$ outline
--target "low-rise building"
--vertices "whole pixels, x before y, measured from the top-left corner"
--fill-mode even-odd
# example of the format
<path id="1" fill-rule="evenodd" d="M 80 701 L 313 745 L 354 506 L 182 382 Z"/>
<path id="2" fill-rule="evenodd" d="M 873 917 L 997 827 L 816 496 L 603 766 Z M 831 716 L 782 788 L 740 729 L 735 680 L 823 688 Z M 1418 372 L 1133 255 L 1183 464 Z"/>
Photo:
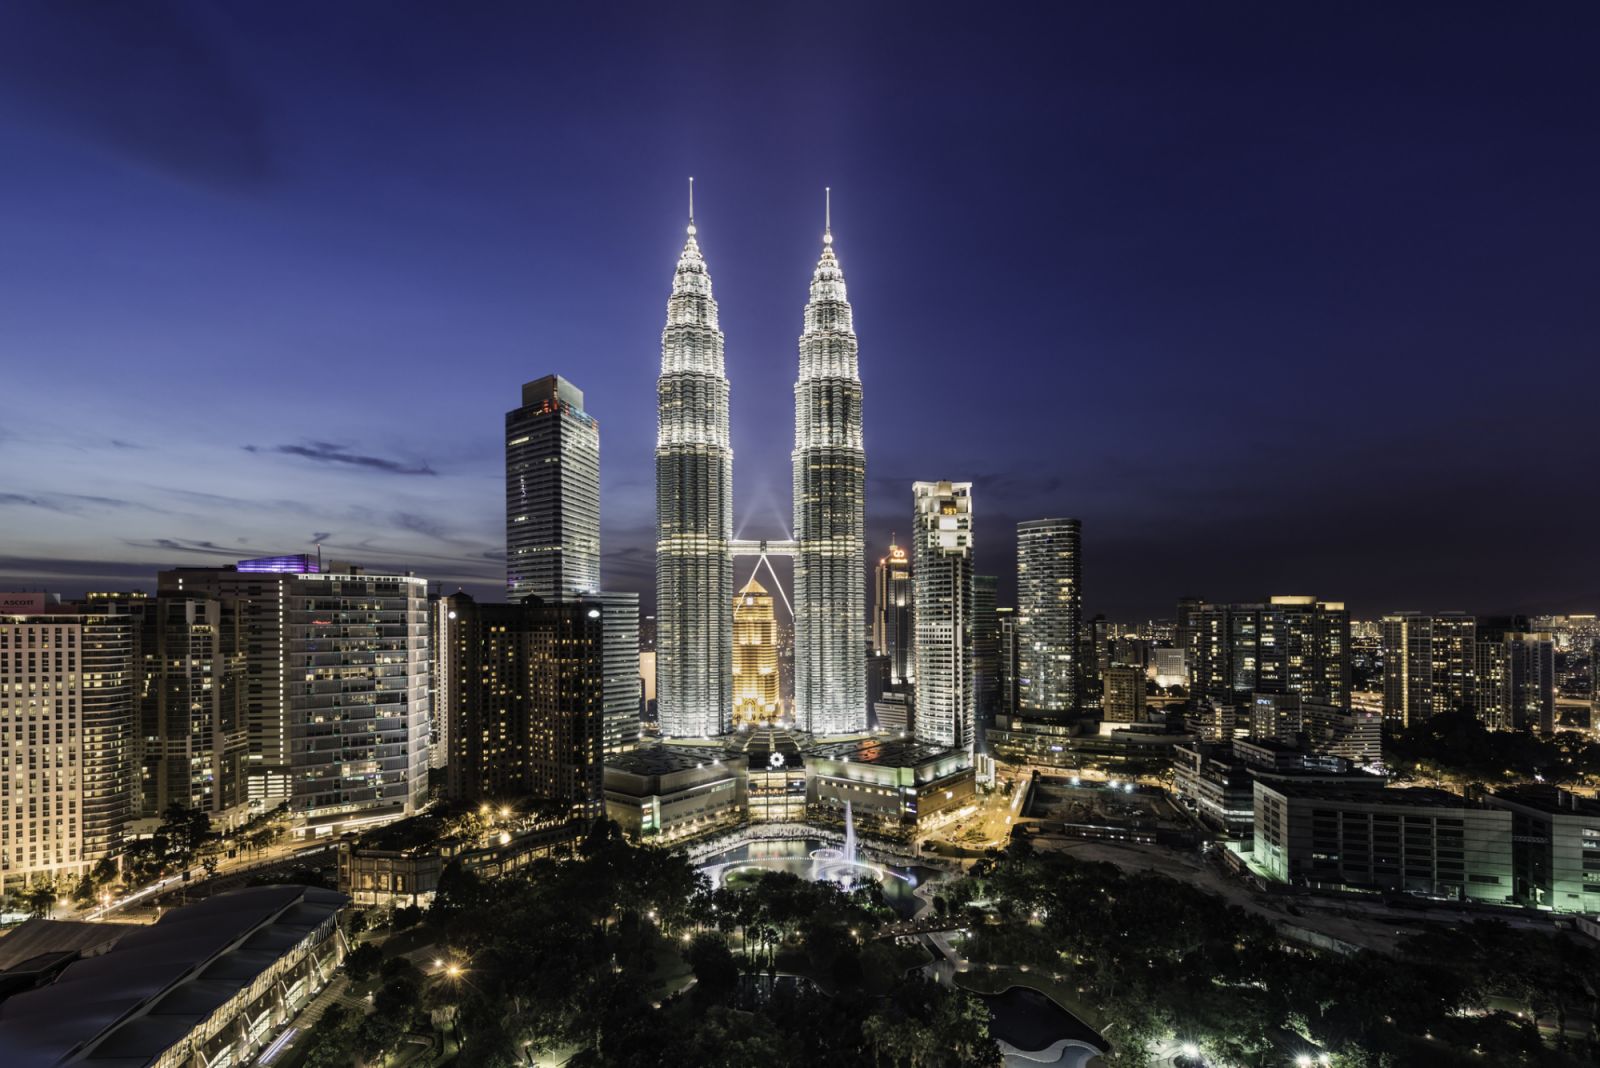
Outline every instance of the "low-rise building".
<path id="1" fill-rule="evenodd" d="M 345 953 L 336 918 L 348 900 L 343 894 L 317 888 L 282 885 L 231 890 L 168 912 L 155 924 L 122 936 L 106 953 L 72 962 L 53 983 L 13 997 L 0 1006 L 0 1046 L 7 1068 L 42 1068 L 66 1064 L 91 1068 L 192 1068 L 199 1065 L 250 1065 L 282 1029 L 332 977 Z"/>
<path id="2" fill-rule="evenodd" d="M 432 903 L 443 870 L 452 863 L 459 863 L 463 870 L 483 878 L 496 878 L 525 866 L 536 859 L 568 850 L 587 824 L 563 815 L 547 816 L 515 812 L 495 821 L 481 834 L 467 837 L 443 832 L 441 820 L 426 814 L 380 827 L 359 836 L 349 835 L 340 842 L 338 854 L 338 887 L 358 906 L 426 906 Z"/>
<path id="3" fill-rule="evenodd" d="M 1382 715 L 1376 709 L 1346 708 L 1331 705 L 1308 703 L 1301 707 L 1305 745 L 1311 752 L 1344 758 L 1359 767 L 1382 762 Z"/>
<path id="4" fill-rule="evenodd" d="M 1523 904 L 1562 911 L 1600 913 L 1600 799 L 1579 795 L 1552 785 L 1530 784 L 1500 789 L 1483 797 L 1486 804 L 1512 814 L 1512 845 L 1516 899 Z"/>
<path id="5" fill-rule="evenodd" d="M 1255 784 L 1252 864 L 1265 878 L 1318 888 L 1413 893 L 1445 899 L 1505 903 L 1513 896 L 1512 812 L 1440 790 L 1424 788 L 1365 790 L 1299 784 L 1257 777 Z"/>
<path id="6" fill-rule="evenodd" d="M 1254 827 L 1254 785 L 1257 779 L 1339 788 L 1383 790 L 1386 781 L 1381 777 L 1351 770 L 1343 759 L 1320 757 L 1277 743 L 1266 743 L 1237 739 L 1230 743 L 1193 743 L 1176 749 L 1173 791 L 1210 828 L 1249 843 Z"/>
<path id="7" fill-rule="evenodd" d="M 914 834 L 930 820 L 972 803 L 975 792 L 974 771 L 965 751 L 920 741 L 872 737 L 827 743 L 806 750 L 809 802 L 814 814 L 842 819 L 845 804 L 850 803 L 856 826 L 889 834 Z"/>
<path id="8" fill-rule="evenodd" d="M 605 765 L 604 786 L 606 813 L 632 837 L 668 840 L 705 832 L 719 826 L 742 821 L 747 813 L 747 758 L 711 746 L 658 744 L 615 756 Z"/>

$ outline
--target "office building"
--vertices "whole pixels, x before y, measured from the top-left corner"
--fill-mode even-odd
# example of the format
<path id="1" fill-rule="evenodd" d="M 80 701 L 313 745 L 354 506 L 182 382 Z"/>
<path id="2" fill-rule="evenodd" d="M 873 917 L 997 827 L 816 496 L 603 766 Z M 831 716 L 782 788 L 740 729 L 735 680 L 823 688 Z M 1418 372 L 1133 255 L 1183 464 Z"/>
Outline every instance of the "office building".
<path id="1" fill-rule="evenodd" d="M 1296 694 L 1255 693 L 1250 708 L 1249 735 L 1251 739 L 1281 742 L 1292 745 L 1296 743 L 1303 731 L 1302 701 Z"/>
<path id="2" fill-rule="evenodd" d="M 893 734 L 904 734 L 914 729 L 914 707 L 911 694 L 904 691 L 886 693 L 874 704 L 875 727 Z"/>
<path id="3" fill-rule="evenodd" d="M 600 447 L 598 423 L 584 411 L 584 393 L 559 375 L 549 375 L 522 386 L 522 404 L 505 415 L 507 591 L 511 600 L 534 596 L 548 599 L 600 589 Z"/>
<path id="4" fill-rule="evenodd" d="M 1045 519 L 1018 523 L 1017 556 L 1018 706 L 1026 716 L 1059 718 L 1077 710 L 1079 704 L 1081 596 L 1080 521 L 1073 519 Z"/>
<path id="5" fill-rule="evenodd" d="M 574 815 L 591 818 L 601 810 L 608 685 L 623 687 L 622 704 L 638 705 L 637 675 L 613 674 L 607 663 L 607 615 L 615 607 L 592 597 L 549 602 L 535 598 L 512 604 L 479 603 L 460 592 L 444 599 L 449 604 L 447 642 L 451 753 L 447 768 L 447 792 L 452 799 L 475 802 L 534 797 L 565 803 Z"/>
<path id="6" fill-rule="evenodd" d="M 1145 719 L 1147 674 L 1142 668 L 1112 663 L 1103 673 L 1102 718 L 1103 722 L 1130 723 L 1140 723 Z"/>
<path id="7" fill-rule="evenodd" d="M 1165 689 L 1175 686 L 1187 688 L 1189 683 L 1186 649 L 1179 647 L 1157 647 L 1151 651 L 1154 680 L 1159 687 Z"/>
<path id="8" fill-rule="evenodd" d="M 866 479 L 862 432 L 862 388 L 858 372 L 858 346 L 843 273 L 834 250 L 830 219 L 826 217 L 822 251 L 812 277 L 799 344 L 799 368 L 795 391 L 795 442 L 793 454 L 793 527 L 796 543 L 793 572 L 795 641 L 794 718 L 800 729 L 822 735 L 864 730 L 867 720 L 865 658 L 867 645 L 864 524 Z"/>
<path id="9" fill-rule="evenodd" d="M 746 728 L 775 724 L 781 717 L 778 668 L 778 639 L 773 596 L 752 576 L 736 597 L 734 606 L 733 715 L 735 727 Z"/>
<path id="10" fill-rule="evenodd" d="M 1435 613 L 1402 612 L 1383 616 L 1381 623 L 1384 670 L 1383 710 L 1385 721 L 1404 728 L 1444 712 L 1474 707 L 1475 619 L 1462 613 Z"/>
<path id="11" fill-rule="evenodd" d="M 1413 893 L 1450 900 L 1506 903 L 1513 895 L 1512 812 L 1431 788 L 1352 790 L 1258 779 L 1254 783 L 1252 868 L 1268 879 L 1316 888 Z"/>
<path id="12" fill-rule="evenodd" d="M 1377 711 L 1309 703 L 1301 705 L 1302 739 L 1307 751 L 1317 754 L 1340 757 L 1357 766 L 1367 766 L 1380 763 L 1382 759 L 1382 717 Z"/>
<path id="13" fill-rule="evenodd" d="M 617 822 L 631 838 L 666 842 L 738 824 L 748 813 L 747 758 L 712 746 L 649 745 L 612 759 L 604 767 L 604 801 L 606 817 Z"/>
<path id="14" fill-rule="evenodd" d="M 972 483 L 916 482 L 913 486 L 913 561 L 915 649 L 915 728 L 918 741 L 968 750 L 973 746 L 972 581 Z"/>
<path id="15" fill-rule="evenodd" d="M 336 834 L 368 824 L 411 815 L 426 802 L 429 740 L 427 594 L 425 580 L 408 576 L 369 574 L 353 567 L 343 572 L 293 574 L 284 612 L 286 731 L 291 772 L 289 810 L 301 834 Z"/>
<path id="16" fill-rule="evenodd" d="M 729 388 L 724 366 L 723 339 L 706 263 L 698 247 L 691 203 L 687 237 L 675 271 L 662 340 L 656 457 L 657 570 L 657 688 L 660 729 L 666 737 L 711 736 L 727 731 L 731 718 L 732 600 L 734 594 L 732 556 L 732 452 L 729 437 Z"/>
<path id="17" fill-rule="evenodd" d="M 1017 708 L 1018 670 L 1018 651 L 1015 609 L 1009 606 L 999 606 L 996 611 L 996 626 L 998 653 L 998 695 L 996 707 L 996 719 L 1016 714 Z"/>
<path id="18" fill-rule="evenodd" d="M 79 878 L 101 860 L 120 855 L 135 793 L 133 740 L 137 722 L 133 617 L 116 606 L 63 606 L 43 594 L 0 594 L 6 608 L 0 616 L 0 771 L 0 891 L 41 882 Z"/>
<path id="19" fill-rule="evenodd" d="M 907 551 L 892 539 L 886 555 L 880 558 L 874 573 L 874 621 L 872 637 L 874 652 L 889 658 L 889 685 L 896 688 L 907 686 L 914 681 L 913 629 L 912 616 L 913 594 L 910 561 Z"/>
<path id="20" fill-rule="evenodd" d="M 429 770 L 443 770 L 447 764 L 450 752 L 447 698 L 451 665 L 447 660 L 449 607 L 442 595 L 430 593 L 428 600 L 429 634 Z"/>

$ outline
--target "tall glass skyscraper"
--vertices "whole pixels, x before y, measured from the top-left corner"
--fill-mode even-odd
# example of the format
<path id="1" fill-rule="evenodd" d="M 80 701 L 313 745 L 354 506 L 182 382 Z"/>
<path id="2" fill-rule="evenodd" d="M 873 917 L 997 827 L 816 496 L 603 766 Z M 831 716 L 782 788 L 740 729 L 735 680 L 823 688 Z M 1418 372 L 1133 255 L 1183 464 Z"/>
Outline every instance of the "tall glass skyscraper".
<path id="1" fill-rule="evenodd" d="M 972 640 L 972 483 L 914 482 L 913 565 L 916 679 L 915 734 L 919 740 L 947 747 L 972 748 L 974 702 Z"/>
<path id="2" fill-rule="evenodd" d="M 912 613 L 913 593 L 909 553 L 892 539 L 887 554 L 881 558 L 875 570 L 873 645 L 876 653 L 889 659 L 889 685 L 901 688 L 914 680 L 914 659 L 912 655 Z"/>
<path id="3" fill-rule="evenodd" d="M 1018 523 L 1017 607 L 1018 703 L 1024 713 L 1066 714 L 1076 710 L 1078 700 L 1078 650 L 1081 619 L 1080 553 L 1080 522 L 1075 519 L 1043 519 Z"/>
<path id="4" fill-rule="evenodd" d="M 834 253 L 830 219 L 826 221 L 822 252 L 813 274 L 799 347 L 799 375 L 795 387 L 795 446 L 793 456 L 793 513 L 797 550 L 794 567 L 795 659 L 795 718 L 800 729 L 824 735 L 864 730 L 867 726 L 865 560 L 864 531 L 865 463 L 862 434 L 862 389 L 858 373 L 858 347 L 841 267 Z"/>
<path id="5" fill-rule="evenodd" d="M 658 398 L 658 439 L 656 453 L 657 527 L 657 685 L 659 720 L 664 737 L 719 735 L 729 728 L 732 698 L 732 630 L 733 570 L 729 544 L 732 536 L 732 453 L 729 436 L 729 385 L 725 372 L 722 334 L 707 267 L 697 243 L 691 203 L 687 237 L 676 268 L 662 340 Z"/>
<path id="6" fill-rule="evenodd" d="M 531 595 L 549 599 L 600 589 L 599 425 L 584 411 L 584 393 L 561 376 L 549 375 L 522 386 L 522 405 L 505 414 L 507 595 L 514 601 Z"/>

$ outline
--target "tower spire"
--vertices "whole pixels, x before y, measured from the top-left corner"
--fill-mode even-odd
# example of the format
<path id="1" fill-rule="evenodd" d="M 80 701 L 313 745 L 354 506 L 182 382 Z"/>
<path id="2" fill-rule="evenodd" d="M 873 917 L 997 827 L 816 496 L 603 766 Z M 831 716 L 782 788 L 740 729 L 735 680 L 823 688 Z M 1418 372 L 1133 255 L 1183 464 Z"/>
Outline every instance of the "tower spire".
<path id="1" fill-rule="evenodd" d="M 688 179 L 689 188 L 688 199 L 688 220 L 687 233 L 693 236 L 696 232 L 696 228 L 694 222 L 694 179 L 691 175 Z"/>
<path id="2" fill-rule="evenodd" d="M 825 222 L 824 245 L 832 245 L 831 222 L 831 187 L 825 187 Z"/>

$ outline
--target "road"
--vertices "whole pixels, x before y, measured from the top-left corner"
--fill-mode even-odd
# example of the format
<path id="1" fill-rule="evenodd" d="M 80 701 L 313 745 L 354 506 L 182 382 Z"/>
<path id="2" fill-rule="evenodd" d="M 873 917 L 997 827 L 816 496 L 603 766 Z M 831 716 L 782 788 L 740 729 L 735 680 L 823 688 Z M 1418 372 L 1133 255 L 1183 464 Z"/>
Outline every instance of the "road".
<path id="1" fill-rule="evenodd" d="M 185 871 L 171 875 L 88 910 L 75 918 L 91 921 L 111 919 L 118 912 L 134 905 L 151 904 L 163 893 L 181 888 L 185 884 L 196 886 L 211 881 L 219 881 L 301 861 L 335 848 L 336 843 L 326 841 L 316 844 L 284 843 L 247 858 L 243 857 L 221 863 L 215 876 L 209 881 L 202 865 L 197 864 Z"/>

